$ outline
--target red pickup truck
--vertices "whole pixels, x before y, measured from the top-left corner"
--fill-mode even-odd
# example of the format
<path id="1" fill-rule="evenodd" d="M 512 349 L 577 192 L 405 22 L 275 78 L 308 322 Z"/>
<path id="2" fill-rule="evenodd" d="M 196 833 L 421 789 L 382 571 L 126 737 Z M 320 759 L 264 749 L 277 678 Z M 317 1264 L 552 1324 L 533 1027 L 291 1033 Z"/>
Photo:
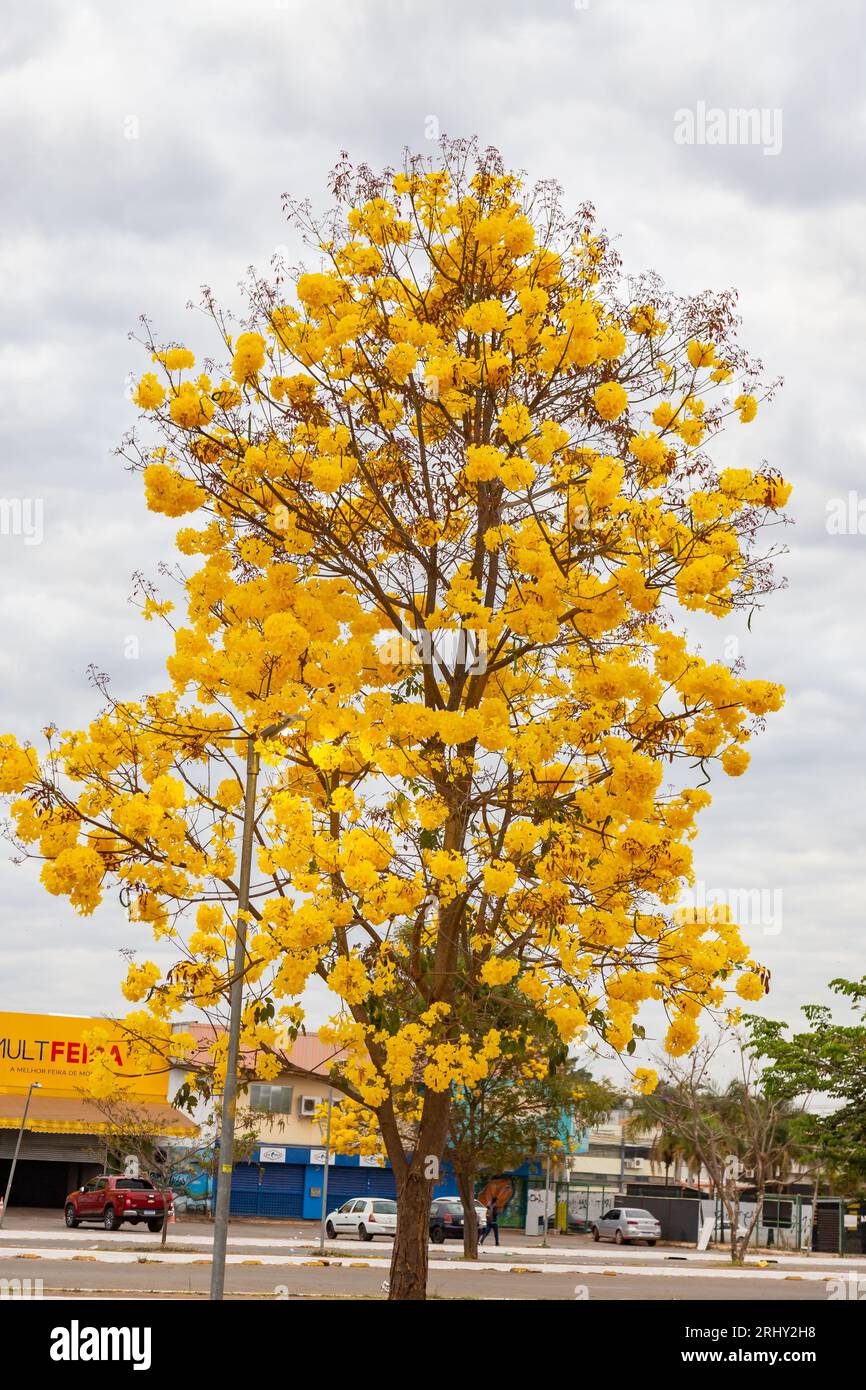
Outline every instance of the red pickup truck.
<path id="1" fill-rule="evenodd" d="M 123 1176 L 99 1176 L 68 1196 L 65 1205 L 65 1222 L 67 1227 L 74 1228 L 83 1222 L 99 1222 L 108 1230 L 117 1230 L 123 1222 L 137 1223 L 146 1222 L 149 1230 L 155 1232 L 161 1231 L 166 1218 L 172 1211 L 172 1194 L 166 1196 L 155 1188 L 149 1179 Z"/>

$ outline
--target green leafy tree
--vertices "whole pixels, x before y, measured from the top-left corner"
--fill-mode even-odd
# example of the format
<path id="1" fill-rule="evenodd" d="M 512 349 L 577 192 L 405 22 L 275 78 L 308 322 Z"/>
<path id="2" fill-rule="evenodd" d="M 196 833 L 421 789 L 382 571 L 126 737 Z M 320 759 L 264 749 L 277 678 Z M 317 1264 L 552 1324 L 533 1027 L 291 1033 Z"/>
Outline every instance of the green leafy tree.
<path id="1" fill-rule="evenodd" d="M 670 1128 L 659 1119 L 665 1096 L 671 1088 L 663 1080 L 651 1096 L 641 1095 L 632 1102 L 632 1113 L 627 1125 L 627 1135 L 636 1140 L 649 1141 L 650 1159 L 654 1165 L 663 1167 L 665 1172 L 665 1186 L 669 1184 L 672 1169 L 675 1182 L 679 1182 L 682 1174 L 688 1179 L 698 1180 L 701 1165 L 693 1144 L 687 1136 Z"/>
<path id="2" fill-rule="evenodd" d="M 464 1257 L 477 1259 L 478 1231 L 474 1197 L 478 1178 L 521 1165 L 525 1160 L 565 1154 L 570 1137 L 606 1117 L 617 1104 L 618 1094 L 608 1082 L 595 1082 L 585 1070 L 579 1069 L 555 1037 L 545 1038 L 546 1020 L 539 1018 L 534 1036 L 522 1035 L 507 1044 L 482 1081 L 458 1088 L 452 1107 L 445 1157 L 453 1165 L 464 1210 Z"/>
<path id="3" fill-rule="evenodd" d="M 816 1196 L 821 1179 L 859 1192 L 866 1188 L 866 975 L 858 982 L 836 977 L 829 987 L 852 1007 L 855 1019 L 847 1024 L 835 1021 L 830 1006 L 807 1003 L 802 1009 L 809 1027 L 793 1034 L 785 1023 L 751 1016 L 746 1019 L 755 1056 L 766 1063 L 761 1080 L 767 1094 L 782 1100 L 804 1099 L 806 1107 L 818 1095 L 837 1104 L 831 1113 L 823 1116 L 805 1108 L 799 1120 L 801 1143 L 812 1154 Z"/>

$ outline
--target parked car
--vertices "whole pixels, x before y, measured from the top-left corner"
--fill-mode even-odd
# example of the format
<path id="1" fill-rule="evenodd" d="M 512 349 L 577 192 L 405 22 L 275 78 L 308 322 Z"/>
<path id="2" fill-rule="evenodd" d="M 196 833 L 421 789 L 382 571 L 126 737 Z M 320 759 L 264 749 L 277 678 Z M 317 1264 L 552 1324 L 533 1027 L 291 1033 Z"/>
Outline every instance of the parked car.
<path id="1" fill-rule="evenodd" d="M 370 1241 L 377 1235 L 392 1237 L 396 1235 L 397 1217 L 397 1203 L 390 1199 L 365 1197 L 348 1200 L 339 1208 L 330 1212 L 326 1219 L 326 1232 L 330 1240 L 342 1234 L 353 1234 L 363 1241 Z"/>
<path id="2" fill-rule="evenodd" d="M 661 1235 L 661 1224 L 650 1212 L 643 1209 L 629 1208 L 616 1208 L 608 1211 L 591 1226 L 593 1240 L 610 1239 L 619 1244 L 645 1239 L 648 1245 L 654 1246 Z"/>
<path id="3" fill-rule="evenodd" d="M 464 1210 L 462 1202 L 459 1198 L 441 1197 L 432 1200 L 430 1214 L 430 1239 L 435 1243 L 443 1243 L 448 1238 L 464 1238 Z M 484 1207 L 476 1202 L 475 1209 L 479 1229 L 483 1230 L 486 1224 L 486 1212 Z"/>
<path id="4" fill-rule="evenodd" d="M 98 1222 L 108 1230 L 116 1230 L 125 1222 L 136 1224 L 145 1222 L 149 1230 L 155 1232 L 161 1231 L 167 1215 L 172 1213 L 172 1197 L 170 1192 L 166 1198 L 148 1178 L 104 1175 L 94 1179 L 68 1196 L 65 1203 L 65 1222 L 67 1227 L 74 1228 L 83 1222 Z"/>

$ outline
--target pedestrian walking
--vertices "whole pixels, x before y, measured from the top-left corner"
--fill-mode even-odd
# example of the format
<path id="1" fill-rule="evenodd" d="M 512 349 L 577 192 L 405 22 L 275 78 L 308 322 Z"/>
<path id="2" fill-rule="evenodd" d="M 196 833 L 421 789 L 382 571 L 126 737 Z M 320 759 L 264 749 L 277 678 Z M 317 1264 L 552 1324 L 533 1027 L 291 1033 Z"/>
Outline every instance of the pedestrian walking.
<path id="1" fill-rule="evenodd" d="M 486 1209 L 486 1226 L 480 1237 L 479 1243 L 483 1244 L 489 1234 L 493 1233 L 495 1241 L 495 1245 L 499 1247 L 498 1214 L 498 1207 L 495 1195 L 491 1197 Z"/>

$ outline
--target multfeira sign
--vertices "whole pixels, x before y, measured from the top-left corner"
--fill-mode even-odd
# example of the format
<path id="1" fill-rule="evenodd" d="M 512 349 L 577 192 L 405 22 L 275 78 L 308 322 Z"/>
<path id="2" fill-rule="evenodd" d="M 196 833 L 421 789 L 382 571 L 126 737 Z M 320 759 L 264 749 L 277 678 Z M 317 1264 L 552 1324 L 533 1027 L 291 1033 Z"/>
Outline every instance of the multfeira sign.
<path id="1" fill-rule="evenodd" d="M 106 1047 L 119 1076 L 127 1077 L 131 1094 L 144 1099 L 166 1100 L 167 1076 L 166 1071 L 142 1074 L 138 1068 L 130 1066 L 128 1045 L 114 1025 L 105 1019 L 73 1016 L 17 1013 L 0 1013 L 0 1093 L 24 1091 L 34 1082 L 38 1082 L 44 1095 L 79 1095 L 87 1089 L 89 1067 L 93 1056 L 93 1043 L 86 1040 L 95 1033 L 107 1034 Z"/>

